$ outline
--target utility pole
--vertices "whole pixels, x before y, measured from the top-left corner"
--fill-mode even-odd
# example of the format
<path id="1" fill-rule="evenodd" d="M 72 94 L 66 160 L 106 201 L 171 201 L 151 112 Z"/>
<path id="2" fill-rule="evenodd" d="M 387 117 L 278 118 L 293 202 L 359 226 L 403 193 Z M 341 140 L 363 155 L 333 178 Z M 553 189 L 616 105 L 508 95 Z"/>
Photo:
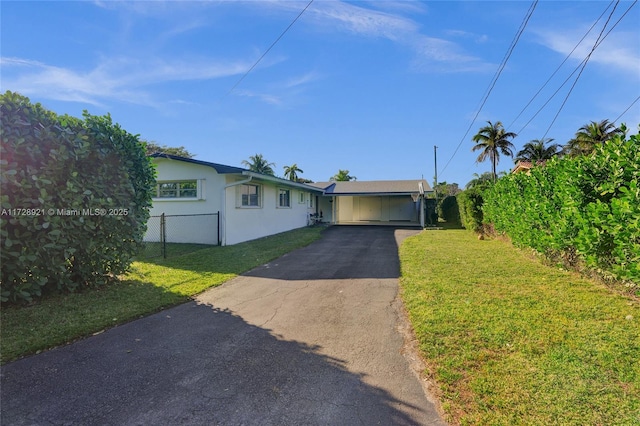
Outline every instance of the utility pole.
<path id="1" fill-rule="evenodd" d="M 434 183 L 434 189 L 436 200 L 437 203 L 437 186 L 438 182 L 437 173 L 437 149 L 438 147 L 434 145 L 434 166 L 435 170 Z"/>
<path id="2" fill-rule="evenodd" d="M 438 147 L 434 145 L 434 168 L 435 172 L 434 179 L 434 190 L 435 200 L 434 213 L 431 215 L 435 215 L 437 219 L 437 215 L 438 195 L 437 187 L 438 183 L 437 172 L 437 149 Z M 436 223 L 433 224 L 437 227 L 437 220 L 436 218 Z"/>
<path id="3" fill-rule="evenodd" d="M 438 150 L 437 152 L 438 147 L 434 145 L 433 148 L 433 159 L 434 167 L 436 171 L 434 186 L 438 186 Z M 438 198 L 437 191 L 436 193 L 436 199 Z M 435 192 L 435 187 L 433 189 Z"/>

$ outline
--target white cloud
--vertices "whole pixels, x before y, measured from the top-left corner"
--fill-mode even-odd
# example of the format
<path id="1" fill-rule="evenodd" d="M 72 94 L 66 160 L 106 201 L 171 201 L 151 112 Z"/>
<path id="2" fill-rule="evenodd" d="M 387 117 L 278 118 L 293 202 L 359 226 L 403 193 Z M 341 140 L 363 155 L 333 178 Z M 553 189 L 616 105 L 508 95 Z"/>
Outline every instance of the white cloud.
<path id="1" fill-rule="evenodd" d="M 291 88 L 300 86 L 317 80 L 321 77 L 317 72 L 313 71 L 307 73 L 300 76 L 291 78 L 283 84 L 287 88 Z"/>
<path id="2" fill-rule="evenodd" d="M 320 2 L 317 7 L 311 8 L 308 12 L 321 21 L 330 21 L 334 27 L 336 24 L 344 30 L 354 33 L 375 37 L 383 37 L 392 40 L 397 40 L 403 37 L 408 33 L 417 33 L 417 26 L 413 20 L 384 12 L 372 10 L 346 3 L 340 2 Z"/>
<path id="3" fill-rule="evenodd" d="M 402 2 L 394 2 L 387 7 L 387 12 L 371 9 L 340 1 L 314 2 L 303 16 L 303 20 L 330 31 L 339 30 L 366 37 L 384 38 L 413 49 L 417 56 L 414 62 L 414 69 L 434 71 L 454 71 L 461 72 L 486 70 L 488 65 L 479 58 L 466 53 L 462 47 L 453 41 L 429 36 L 422 33 L 420 27 L 413 19 L 401 16 L 399 12 L 424 12 L 423 7 L 417 10 L 413 7 L 402 6 Z M 301 2 L 274 1 L 266 4 L 289 10 L 301 10 Z M 478 36 L 475 41 L 482 42 L 486 40 L 486 36 Z M 380 5 L 376 1 L 364 4 Z"/>
<path id="4" fill-rule="evenodd" d="M 279 96 L 264 93 L 252 92 L 254 91 L 244 90 L 234 90 L 234 94 L 245 97 L 256 98 L 268 104 L 279 106 L 282 106 L 283 101 Z"/>
<path id="5" fill-rule="evenodd" d="M 3 85 L 23 94 L 28 95 L 37 94 L 49 99 L 89 103 L 95 105 L 101 105 L 108 100 L 115 100 L 150 106 L 158 106 L 161 101 L 153 98 L 143 87 L 148 85 L 172 81 L 207 80 L 241 74 L 249 67 L 249 63 L 213 61 L 205 59 L 189 61 L 169 61 L 135 59 L 126 57 L 112 58 L 104 58 L 98 66 L 87 72 L 58 67 L 27 59 L 2 57 L 0 62 L 3 72 Z M 19 73 L 13 73 L 12 69 L 17 67 L 21 68 Z"/>
<path id="6" fill-rule="evenodd" d="M 488 41 L 489 37 L 485 34 L 481 34 L 481 35 L 474 33 L 462 30 L 448 30 L 444 33 L 453 37 L 463 38 L 467 39 L 471 39 L 477 43 L 484 43 Z"/>
<path id="7" fill-rule="evenodd" d="M 423 36 L 414 38 L 413 46 L 418 54 L 416 58 L 413 62 L 414 69 L 424 71 L 449 72 L 484 72 L 494 69 L 495 65 L 486 62 L 475 56 L 469 55 L 455 43 L 444 39 Z"/>
<path id="8" fill-rule="evenodd" d="M 589 62 L 607 66 L 622 72 L 630 74 L 636 78 L 640 78 L 640 43 L 637 33 L 627 32 L 612 32 L 598 47 L 591 56 Z M 587 28 L 569 29 L 564 28 L 562 31 L 545 29 L 533 31 L 538 37 L 539 43 L 552 50 L 564 55 L 568 55 L 585 33 Z M 591 34 L 578 46 L 571 58 L 577 63 L 581 62 L 590 52 L 597 38 L 597 34 Z"/>

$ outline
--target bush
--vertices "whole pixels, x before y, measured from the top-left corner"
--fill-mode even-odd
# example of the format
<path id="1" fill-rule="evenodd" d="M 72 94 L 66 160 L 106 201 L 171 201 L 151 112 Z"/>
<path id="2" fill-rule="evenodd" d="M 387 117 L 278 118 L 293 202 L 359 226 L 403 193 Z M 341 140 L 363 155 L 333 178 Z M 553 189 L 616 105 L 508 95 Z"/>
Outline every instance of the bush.
<path id="1" fill-rule="evenodd" d="M 461 225 L 467 229 L 476 232 L 482 232 L 483 226 L 483 212 L 482 208 L 484 203 L 483 190 L 478 188 L 471 188 L 460 193 L 456 196 L 458 205 Z"/>
<path id="2" fill-rule="evenodd" d="M 519 174 L 500 179 L 494 188 L 487 193 L 484 209 L 486 222 L 493 223 L 497 231 L 506 232 L 516 245 L 531 247 L 542 253 L 554 255 L 558 254 L 573 260 L 576 254 L 589 267 L 607 271 L 619 279 L 640 282 L 640 158 L 640 140 L 637 135 L 633 135 L 626 141 L 623 136 L 617 136 L 597 149 L 592 155 L 574 158 L 555 159 L 545 166 L 532 169 L 530 176 Z"/>
<path id="3" fill-rule="evenodd" d="M 3 301 L 31 300 L 49 290 L 73 291 L 83 287 L 104 284 L 127 270 L 141 243 L 146 227 L 154 182 L 154 169 L 137 137 L 128 133 L 112 122 L 110 116 L 98 117 L 84 113 L 84 120 L 67 116 L 58 116 L 18 94 L 7 92 L 0 97 L 1 124 L 0 173 L 1 196 L 0 239 L 2 266 L 0 296 Z"/>

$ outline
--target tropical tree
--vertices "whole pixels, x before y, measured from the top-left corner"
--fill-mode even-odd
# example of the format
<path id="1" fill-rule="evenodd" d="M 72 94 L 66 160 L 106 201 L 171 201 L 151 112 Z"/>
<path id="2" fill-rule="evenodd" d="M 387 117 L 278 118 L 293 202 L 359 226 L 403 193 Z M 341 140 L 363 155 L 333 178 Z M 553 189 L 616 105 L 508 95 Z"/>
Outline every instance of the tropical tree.
<path id="1" fill-rule="evenodd" d="M 450 184 L 445 181 L 437 184 L 434 188 L 440 196 L 454 196 L 462 191 L 457 183 L 452 183 Z"/>
<path id="2" fill-rule="evenodd" d="M 474 178 L 465 185 L 465 189 L 471 189 L 476 188 L 483 189 L 488 187 L 493 184 L 493 174 L 490 172 L 485 172 L 479 175 L 476 173 L 473 174 Z"/>
<path id="3" fill-rule="evenodd" d="M 339 169 L 338 173 L 337 173 L 329 179 L 331 180 L 329 181 L 347 181 L 356 180 L 358 179 L 354 176 L 349 175 L 349 170 L 345 170 Z"/>
<path id="4" fill-rule="evenodd" d="M 548 160 L 562 153 L 562 147 L 558 144 L 550 144 L 555 140 L 552 138 L 544 138 L 542 139 L 536 139 L 526 143 L 523 147 L 523 149 L 518 152 L 514 161 L 516 162 L 521 161 L 527 161 L 535 164 L 536 162 Z"/>
<path id="5" fill-rule="evenodd" d="M 593 152 L 596 146 L 606 142 L 617 135 L 624 135 L 624 130 L 617 127 L 607 119 L 598 122 L 592 121 L 579 128 L 574 137 L 565 145 L 564 150 L 569 156 L 587 155 Z"/>
<path id="6" fill-rule="evenodd" d="M 187 158 L 193 158 L 195 155 L 190 152 L 183 146 L 175 147 L 171 147 L 164 145 L 158 145 L 155 141 L 151 141 L 141 140 L 145 147 L 146 155 L 150 155 L 156 153 L 162 153 L 167 154 L 174 155 Z"/>
<path id="7" fill-rule="evenodd" d="M 248 167 L 250 171 L 273 176 L 276 174 L 271 166 L 275 167 L 275 163 L 270 163 L 264 158 L 262 154 L 256 154 L 249 157 L 249 161 L 245 160 L 242 161 L 242 164 Z"/>
<path id="8" fill-rule="evenodd" d="M 506 132 L 502 123 L 498 120 L 494 125 L 491 121 L 487 121 L 488 125 L 481 128 L 477 134 L 472 139 L 476 144 L 472 149 L 472 151 L 480 150 L 481 152 L 477 159 L 477 162 L 482 162 L 489 159 L 492 165 L 492 175 L 495 182 L 497 178 L 496 168 L 499 161 L 500 154 L 506 155 L 513 157 L 513 151 L 514 145 L 509 141 L 518 135 L 512 132 Z"/>
<path id="9" fill-rule="evenodd" d="M 284 174 L 285 178 L 287 178 L 292 181 L 297 181 L 299 180 L 298 175 L 298 173 L 304 173 L 303 169 L 302 171 L 295 163 L 293 165 L 289 166 L 284 166 Z"/>

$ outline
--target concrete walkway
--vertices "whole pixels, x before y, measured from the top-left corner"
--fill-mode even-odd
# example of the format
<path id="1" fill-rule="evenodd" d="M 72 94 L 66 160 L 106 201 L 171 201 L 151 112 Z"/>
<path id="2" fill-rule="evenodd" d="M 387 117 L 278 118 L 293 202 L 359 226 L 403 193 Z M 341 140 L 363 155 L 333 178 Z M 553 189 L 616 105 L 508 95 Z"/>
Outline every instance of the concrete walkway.
<path id="1" fill-rule="evenodd" d="M 330 425 L 444 425 L 411 365 L 412 353 L 407 350 L 402 333 L 401 303 L 397 300 L 399 267 L 397 247 L 402 239 L 419 231 L 382 227 L 330 227 L 321 240 L 202 294 L 197 300 L 115 328 L 77 343 L 8 364 L 1 368 L 1 425 Z"/>

